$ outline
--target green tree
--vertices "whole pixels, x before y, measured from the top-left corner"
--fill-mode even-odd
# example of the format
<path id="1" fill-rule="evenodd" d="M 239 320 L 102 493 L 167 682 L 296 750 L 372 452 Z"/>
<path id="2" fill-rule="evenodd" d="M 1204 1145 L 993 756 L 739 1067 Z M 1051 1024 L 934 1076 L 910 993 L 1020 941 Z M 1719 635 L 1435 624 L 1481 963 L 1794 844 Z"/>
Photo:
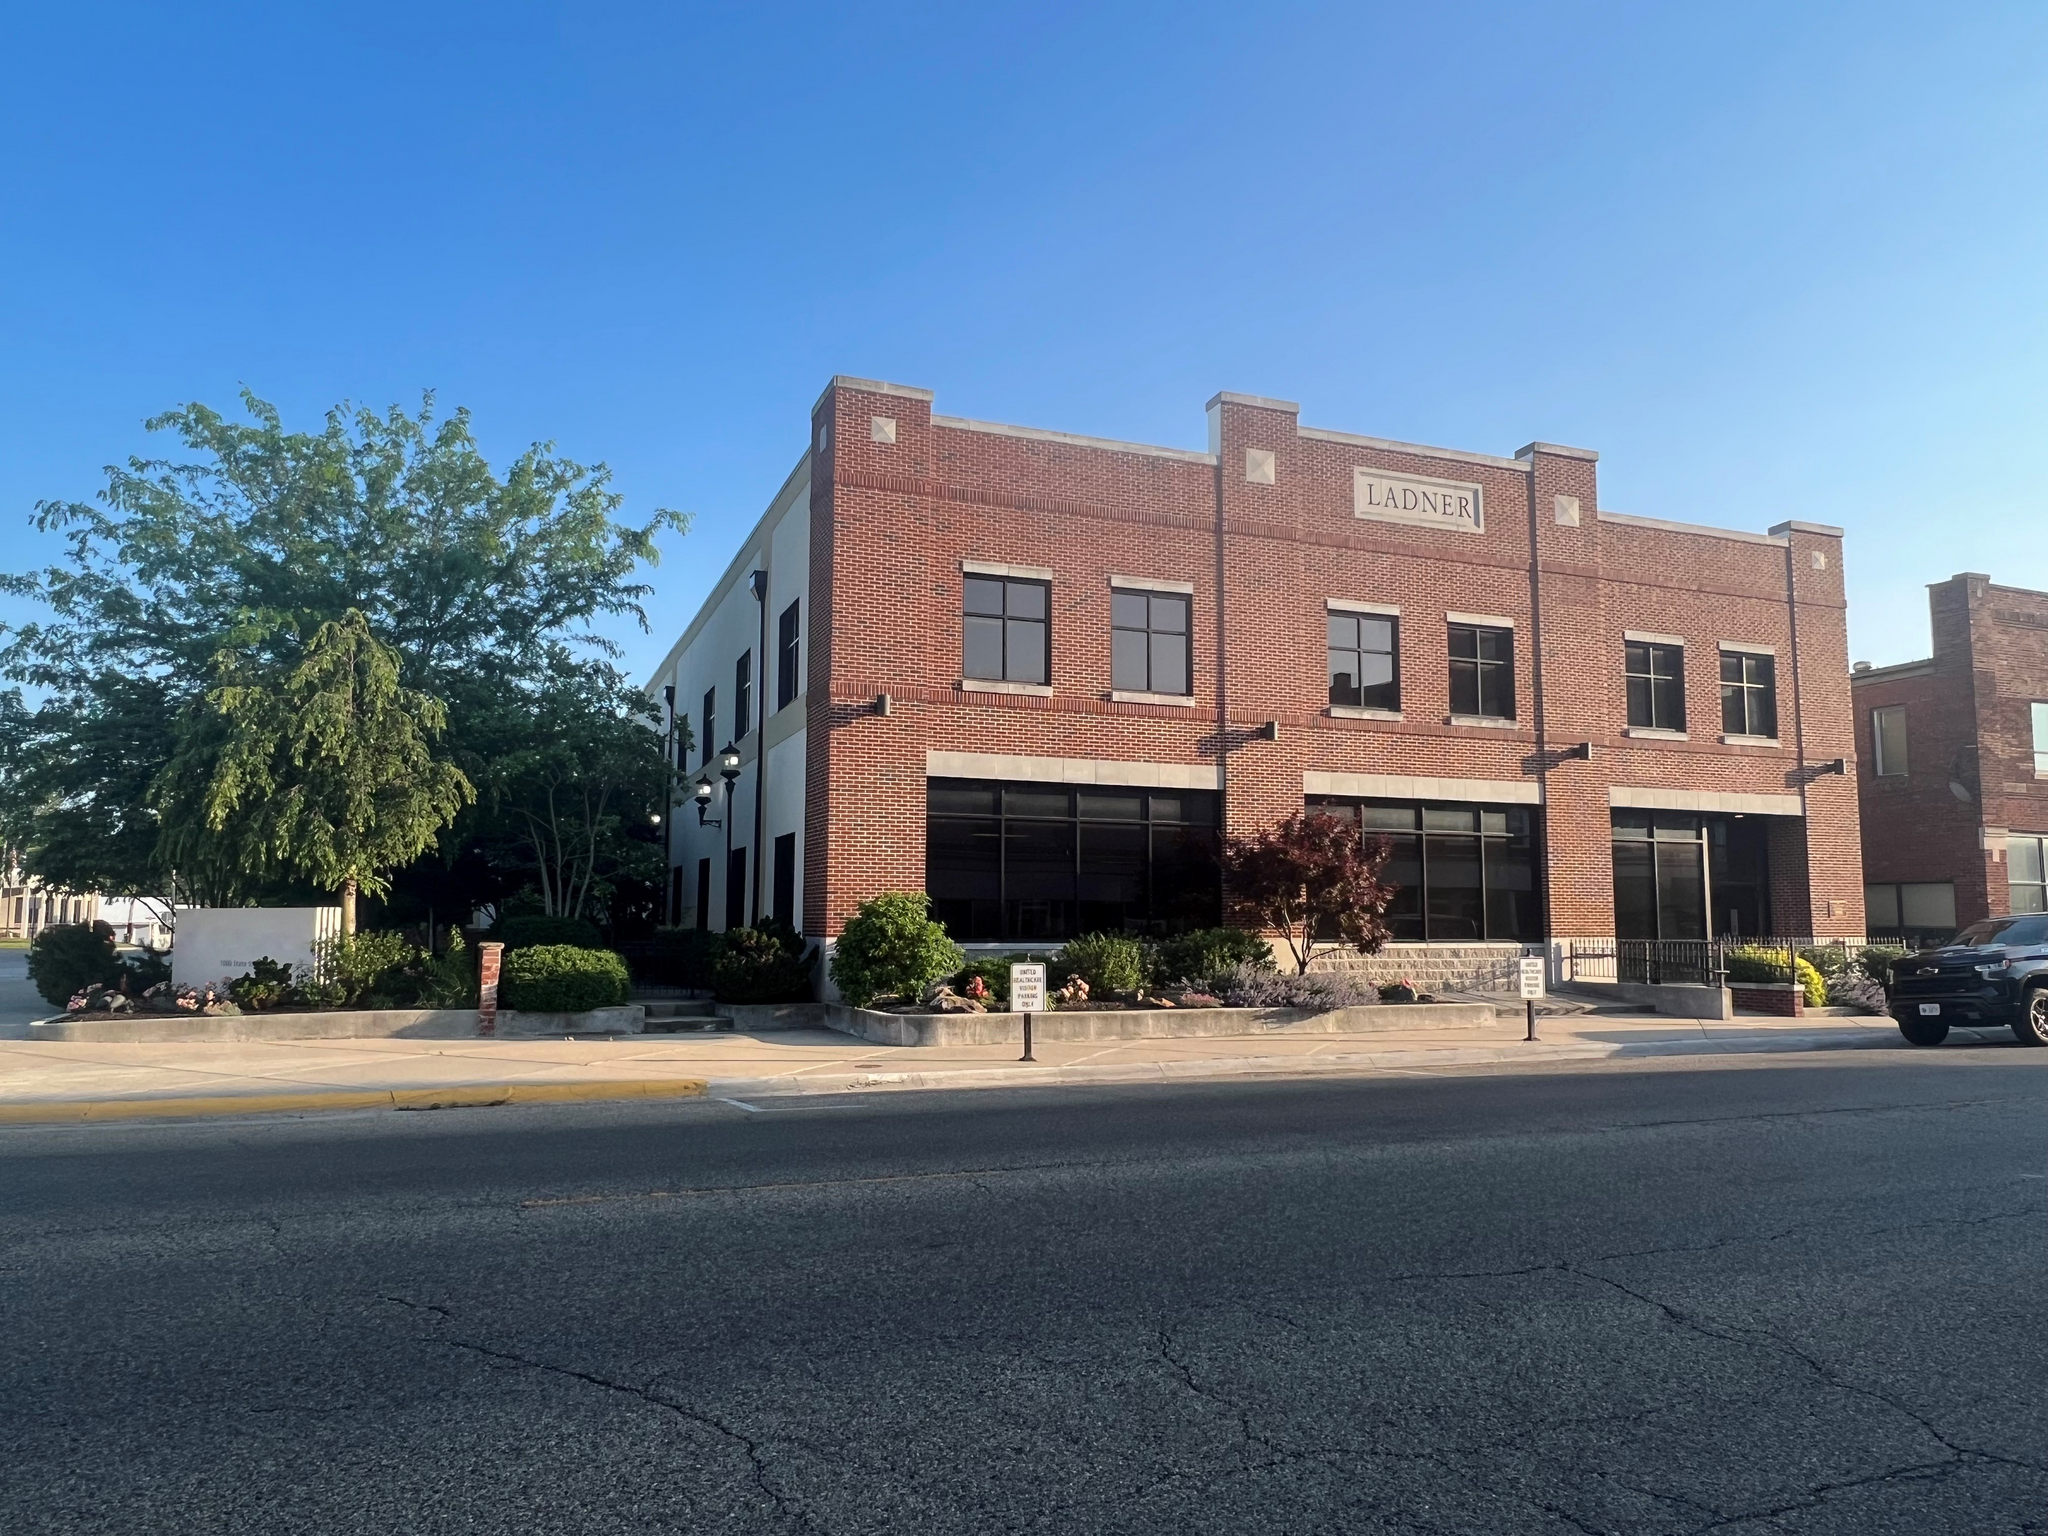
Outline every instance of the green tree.
<path id="1" fill-rule="evenodd" d="M 502 714 L 496 723 L 512 737 L 479 742 L 485 760 L 489 847 L 495 862 L 533 878 L 548 916 L 578 919 L 602 909 L 619 880 L 661 881 L 665 864 L 659 817 L 672 796 L 675 755 L 665 751 L 657 714 L 644 694 L 628 686 L 610 667 L 596 665 L 564 670 L 553 682 L 524 699 L 521 711 Z"/>
<path id="2" fill-rule="evenodd" d="M 470 781 L 451 761 L 435 756 L 431 745 L 446 725 L 446 709 L 429 695 L 401 685 L 399 653 L 375 638 L 363 613 L 351 610 L 317 628 L 293 663 L 274 662 L 275 630 L 258 626 L 217 658 L 218 684 L 188 715 L 178 752 L 159 781 L 167 866 L 216 860 L 253 875 L 292 874 L 340 894 L 344 935 L 355 932 L 356 893 L 388 890 L 388 872 L 421 856 L 475 794 Z"/>
<path id="3" fill-rule="evenodd" d="M 111 467 L 97 503 L 46 501 L 36 507 L 37 526 L 66 536 L 69 557 L 36 573 L 0 575 L 0 591 L 40 606 L 34 621 L 0 628 L 0 677 L 23 687 L 0 703 L 0 837 L 23 851 L 26 870 L 59 885 L 212 902 L 242 901 L 280 889 L 166 830 L 163 806 L 177 804 L 178 786 L 158 785 L 176 751 L 195 751 L 193 711 L 218 683 L 213 658 L 233 647 L 252 665 L 294 666 L 297 639 L 356 609 L 399 658 L 400 682 L 446 707 L 448 751 L 477 783 L 495 778 L 487 754 L 520 737 L 517 723 L 567 672 L 608 663 L 617 650 L 589 627 L 608 615 L 645 621 L 640 565 L 655 560 L 655 535 L 687 520 L 663 510 L 641 525 L 626 524 L 604 466 L 584 467 L 537 443 L 497 473 L 478 450 L 466 411 L 438 419 L 429 395 L 416 413 L 333 408 L 317 432 L 288 432 L 274 407 L 245 392 L 246 421 L 193 404 L 147 423 L 178 441 L 183 453 Z M 451 836 L 458 846 L 486 829 L 474 811 Z"/>

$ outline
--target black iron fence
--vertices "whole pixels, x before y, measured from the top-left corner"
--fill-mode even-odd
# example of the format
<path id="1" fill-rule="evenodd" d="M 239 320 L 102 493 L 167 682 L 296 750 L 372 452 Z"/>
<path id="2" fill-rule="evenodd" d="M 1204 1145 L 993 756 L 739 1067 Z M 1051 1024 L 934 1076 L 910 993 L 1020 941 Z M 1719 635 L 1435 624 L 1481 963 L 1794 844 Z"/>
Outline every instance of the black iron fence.
<path id="1" fill-rule="evenodd" d="M 1857 964 L 1868 949 L 1903 954 L 1907 948 L 1900 941 L 1862 937 L 1747 936 L 1699 940 L 1568 939 L 1560 941 L 1560 979 L 1664 985 L 1683 984 L 1718 986 L 1734 981 L 1792 980 L 1797 974 L 1796 959 L 1804 957 L 1825 977 Z"/>

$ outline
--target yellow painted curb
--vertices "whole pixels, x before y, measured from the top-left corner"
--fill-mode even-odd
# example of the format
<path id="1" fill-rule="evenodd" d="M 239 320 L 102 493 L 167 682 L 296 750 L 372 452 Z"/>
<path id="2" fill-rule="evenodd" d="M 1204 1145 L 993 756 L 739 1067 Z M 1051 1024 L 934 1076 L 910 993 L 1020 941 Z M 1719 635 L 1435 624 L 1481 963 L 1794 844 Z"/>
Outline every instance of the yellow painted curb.
<path id="1" fill-rule="evenodd" d="M 386 1108 L 411 1110 L 697 1096 L 706 1094 L 709 1082 L 698 1078 L 554 1083 L 452 1085 L 448 1087 L 211 1096 L 203 1097 L 49 1101 L 25 1104 L 0 1104 L 0 1125 L 55 1124 L 140 1119 L 213 1117 L 269 1113 L 302 1113 Z"/>

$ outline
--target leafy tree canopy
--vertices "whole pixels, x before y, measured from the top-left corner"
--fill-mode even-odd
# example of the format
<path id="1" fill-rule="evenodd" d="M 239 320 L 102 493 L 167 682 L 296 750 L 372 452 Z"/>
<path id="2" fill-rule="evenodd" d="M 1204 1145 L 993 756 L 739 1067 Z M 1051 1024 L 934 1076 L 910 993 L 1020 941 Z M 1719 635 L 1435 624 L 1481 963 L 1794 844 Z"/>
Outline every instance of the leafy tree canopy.
<path id="1" fill-rule="evenodd" d="M 246 421 L 193 404 L 147 423 L 182 446 L 178 455 L 112 467 L 96 504 L 47 500 L 36 507 L 37 526 L 68 537 L 69 558 L 36 573 L 0 575 L 0 591 L 39 603 L 43 618 L 0 630 L 0 677 L 23 686 L 0 698 L 0 836 L 21 850 L 29 871 L 64 887 L 150 895 L 173 889 L 180 900 L 237 901 L 280 890 L 285 873 L 225 841 L 226 824 L 202 845 L 162 819 L 230 744 L 227 718 L 201 703 L 222 684 L 215 658 L 226 656 L 246 687 L 276 687 L 305 662 L 304 639 L 356 612 L 371 643 L 390 647 L 396 683 L 446 710 L 446 753 L 472 782 L 500 789 L 517 775 L 495 758 L 521 742 L 564 689 L 596 688 L 608 705 L 629 691 L 593 621 L 625 614 L 646 625 L 639 565 L 656 559 L 654 536 L 687 520 L 663 510 L 643 524 L 626 523 L 604 467 L 575 464 L 538 443 L 497 474 L 478 450 L 466 411 L 438 419 L 430 394 L 416 413 L 333 408 L 319 432 L 287 432 L 276 409 L 245 391 Z M 450 868 L 493 837 L 492 812 L 475 806 L 441 842 Z M 629 711 L 608 709 L 623 747 L 660 749 Z M 644 821 L 655 806 L 613 800 L 612 812 Z"/>
<path id="2" fill-rule="evenodd" d="M 188 711 L 179 751 L 151 789 L 164 818 L 161 860 L 166 868 L 217 862 L 255 877 L 279 872 L 343 894 L 343 932 L 353 932 L 355 894 L 388 890 L 387 872 L 420 856 L 476 793 L 466 775 L 431 749 L 446 724 L 446 710 L 434 697 L 399 684 L 400 656 L 371 634 L 364 614 L 354 609 L 314 631 L 288 670 L 264 661 L 280 637 L 254 629 L 217 655 L 218 685 Z"/>

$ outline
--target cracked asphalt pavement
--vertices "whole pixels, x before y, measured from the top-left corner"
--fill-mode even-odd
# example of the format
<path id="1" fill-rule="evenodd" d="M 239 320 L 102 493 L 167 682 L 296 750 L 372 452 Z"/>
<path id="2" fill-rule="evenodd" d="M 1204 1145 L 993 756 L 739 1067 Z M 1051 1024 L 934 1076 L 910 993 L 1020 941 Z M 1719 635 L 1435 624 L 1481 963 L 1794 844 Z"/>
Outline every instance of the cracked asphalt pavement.
<path id="1" fill-rule="evenodd" d="M 0 1141 L 0 1528 L 12 1532 L 773 1532 L 2048 1533 L 2048 1052 L 1981 1047 L 1491 1073 L 598 1106 L 7 1130 Z"/>

